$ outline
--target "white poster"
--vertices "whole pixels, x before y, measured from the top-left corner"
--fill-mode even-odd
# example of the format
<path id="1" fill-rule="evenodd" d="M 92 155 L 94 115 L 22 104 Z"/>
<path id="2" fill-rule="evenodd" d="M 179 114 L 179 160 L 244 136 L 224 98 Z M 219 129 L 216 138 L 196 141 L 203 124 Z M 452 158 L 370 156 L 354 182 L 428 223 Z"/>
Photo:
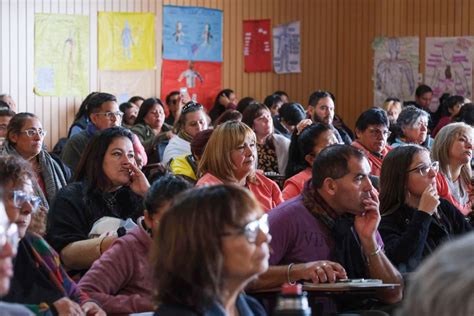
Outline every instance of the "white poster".
<path id="1" fill-rule="evenodd" d="M 430 107 L 431 111 L 435 111 L 438 107 L 439 97 L 444 93 L 449 93 L 453 95 L 460 95 L 465 97 L 471 99 L 472 95 L 472 69 L 474 37 L 436 37 L 426 39 L 425 81 L 433 90 L 433 98 Z"/>
<path id="2" fill-rule="evenodd" d="M 273 63 L 275 72 L 279 74 L 288 73 L 297 73 L 301 72 L 300 63 L 300 22 L 296 21 L 288 24 L 277 26 L 273 28 Z"/>
<path id="3" fill-rule="evenodd" d="M 417 86 L 417 81 L 419 62 L 419 37 L 394 37 L 390 38 L 384 37 L 376 37 L 372 45 L 374 52 L 374 106 L 382 106 L 386 98 L 397 98 L 403 101 L 414 100 L 415 90 Z"/>

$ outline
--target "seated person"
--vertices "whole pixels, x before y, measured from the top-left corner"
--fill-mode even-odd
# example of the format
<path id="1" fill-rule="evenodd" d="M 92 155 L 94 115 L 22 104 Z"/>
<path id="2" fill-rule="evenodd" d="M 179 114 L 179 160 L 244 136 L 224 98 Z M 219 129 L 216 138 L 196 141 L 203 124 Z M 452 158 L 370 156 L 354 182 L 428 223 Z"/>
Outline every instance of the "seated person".
<path id="1" fill-rule="evenodd" d="M 0 109 L 0 150 L 3 145 L 3 143 L 7 135 L 7 127 L 11 119 L 15 114 L 16 113 L 7 108 L 3 109 Z"/>
<path id="2" fill-rule="evenodd" d="M 36 313 L 45 313 L 49 310 L 56 312 L 61 315 L 79 315 L 85 313 L 96 315 L 106 315 L 96 303 L 90 300 L 88 296 L 78 288 L 75 282 L 70 279 L 61 264 L 58 255 L 41 236 L 26 231 L 31 221 L 31 214 L 37 210 L 41 201 L 39 197 L 34 195 L 33 187 L 36 180 L 30 165 L 23 160 L 12 156 L 2 156 L 0 160 L 0 185 L 6 190 L 3 198 L 7 214 L 11 222 L 15 222 L 18 228 L 18 235 L 20 239 L 14 265 L 14 275 L 12 279 L 9 293 L 3 298 L 5 301 L 24 304 Z"/>
<path id="3" fill-rule="evenodd" d="M 428 134 L 428 127 L 429 114 L 425 111 L 414 106 L 406 106 L 401 112 L 397 120 L 396 136 L 391 145 L 393 148 L 401 145 L 410 144 L 420 145 L 426 147 L 427 149 L 431 149 L 433 139 Z"/>
<path id="4" fill-rule="evenodd" d="M 474 233 L 470 233 L 454 241 L 446 243 L 435 251 L 430 257 L 425 260 L 410 278 L 410 282 L 407 287 L 406 295 L 401 310 L 395 315 L 438 316 L 470 316 L 474 315 L 474 291 L 472 291 L 474 284 L 474 274 L 472 268 L 474 264 Z"/>
<path id="5" fill-rule="evenodd" d="M 289 161 L 286 172 L 287 178 L 284 184 L 283 192 L 283 198 L 287 200 L 299 195 L 303 191 L 304 183 L 312 177 L 312 167 L 314 159 L 321 150 L 330 145 L 336 144 L 337 140 L 332 129 L 325 125 L 320 123 L 316 123 L 307 127 L 299 134 L 293 134 L 290 146 L 289 155 Z"/>
<path id="6" fill-rule="evenodd" d="M 244 123 L 235 121 L 228 121 L 218 126 L 213 132 L 207 144 L 202 157 L 199 162 L 199 171 L 202 175 L 196 186 L 213 185 L 227 183 L 231 183 L 245 187 L 252 191 L 264 211 L 268 211 L 283 201 L 281 192 L 277 184 L 255 169 L 257 155 L 256 150 L 256 137 L 254 132 Z"/>
<path id="7" fill-rule="evenodd" d="M 155 309 L 152 297 L 152 284 L 148 254 L 152 241 L 152 236 L 162 216 L 176 194 L 192 187 L 188 182 L 172 175 L 168 175 L 161 178 L 154 183 L 146 195 L 144 201 L 145 206 L 144 217 L 138 220 L 138 226 L 117 241 L 96 261 L 85 275 L 80 280 L 79 287 L 101 305 L 105 312 L 110 314 L 125 313 L 137 313 L 150 311 Z"/>
<path id="8" fill-rule="evenodd" d="M 411 272 L 417 268 L 421 261 L 445 241 L 472 230 L 471 226 L 451 203 L 439 197 L 436 188 L 436 176 L 438 169 L 438 161 L 431 162 L 429 150 L 417 145 L 405 145 L 394 149 L 384 158 L 380 180 L 380 208 L 382 217 L 379 229 L 384 241 L 386 254 L 393 264 L 397 266 L 400 272 Z"/>
<path id="9" fill-rule="evenodd" d="M 474 131 L 472 127 L 466 124 L 460 122 L 458 123 L 452 123 L 447 125 L 440 130 L 435 138 L 431 152 L 433 159 L 438 161 L 440 171 L 437 175 L 437 190 L 440 196 L 446 199 L 458 208 L 462 214 L 467 215 L 472 212 L 472 203 L 474 198 L 472 190 L 471 179 L 471 165 L 474 136 Z"/>
<path id="10" fill-rule="evenodd" d="M 219 185 L 192 190 L 175 198 L 169 210 L 165 213 L 160 222 L 160 228 L 155 239 L 153 273 L 157 287 L 158 298 L 157 302 L 158 308 L 154 315 L 161 316 L 187 315 L 191 316 L 204 315 L 266 315 L 265 310 L 257 301 L 243 293 L 245 286 L 268 268 L 269 241 L 267 217 L 251 193 L 234 185 Z"/>
<path id="11" fill-rule="evenodd" d="M 195 135 L 201 131 L 208 128 L 208 118 L 204 111 L 204 107 L 200 104 L 189 100 L 182 109 L 179 117 L 175 124 L 173 131 L 176 135 L 170 139 L 168 144 L 165 149 L 163 155 L 162 163 L 167 165 L 170 160 L 175 157 L 187 154 L 187 155 L 191 154 L 190 143 Z"/>
<path id="12" fill-rule="evenodd" d="M 269 212 L 270 232 L 272 236 L 271 247 L 273 251 L 270 257 L 270 268 L 252 287 L 257 288 L 274 288 L 286 282 L 291 283 L 300 280 L 308 280 L 316 283 L 333 282 L 341 278 L 367 278 L 380 279 L 387 283 L 402 284 L 402 279 L 400 274 L 385 255 L 383 248 L 383 243 L 377 230 L 380 219 L 378 196 L 369 179 L 370 168 L 367 159 L 361 151 L 347 145 L 332 145 L 322 150 L 313 162 L 313 176 L 300 196 L 283 203 Z M 402 286 L 396 288 L 377 291 L 378 298 L 385 303 L 396 303 L 402 299 Z"/>
<path id="13" fill-rule="evenodd" d="M 125 102 L 120 104 L 119 108 L 122 113 L 123 113 L 122 126 L 131 129 L 134 124 L 137 117 L 139 111 L 139 107 L 133 103 L 127 102 Z"/>
<path id="14" fill-rule="evenodd" d="M 370 174 L 374 176 L 380 176 L 380 172 L 383 159 L 388 152 L 390 151 L 391 147 L 387 145 L 387 139 L 390 135 L 388 118 L 384 110 L 374 107 L 362 113 L 356 121 L 356 140 L 351 145 L 363 151 L 367 158 L 371 169 Z"/>
<path id="15" fill-rule="evenodd" d="M 18 240 L 18 229 L 16 223 L 12 223 L 8 218 L 4 207 L 2 193 L 0 193 L 0 311 L 7 315 L 14 316 L 33 316 L 34 314 L 25 307 L 19 304 L 1 302 L 1 300 L 4 295 L 8 293 L 10 286 L 10 281 L 12 277 L 12 262 L 17 252 Z"/>
<path id="16" fill-rule="evenodd" d="M 87 114 L 87 109 L 90 99 L 95 95 L 99 93 L 100 92 L 91 92 L 82 102 L 78 110 L 75 115 L 73 123 L 69 128 L 67 139 L 82 131 L 86 129 L 89 122 L 89 118 Z"/>
<path id="17" fill-rule="evenodd" d="M 244 110 L 242 121 L 254 131 L 257 139 L 257 143 L 256 147 L 258 154 L 257 156 L 258 160 L 257 168 L 266 172 L 274 172 L 281 175 L 284 175 L 288 161 L 288 151 L 290 142 L 289 139 L 274 132 L 273 123 L 270 110 L 263 104 L 257 102 L 253 102 Z"/>
<path id="18" fill-rule="evenodd" d="M 171 160 L 169 164 L 169 168 L 173 174 L 178 175 L 184 177 L 192 183 L 196 183 L 198 179 L 198 164 L 203 154 L 208 141 L 214 129 L 208 129 L 198 133 L 191 142 L 191 155 L 185 155 L 179 156 Z"/>
<path id="19" fill-rule="evenodd" d="M 445 99 L 440 105 L 440 107 L 437 112 L 440 112 L 440 119 L 438 123 L 432 131 L 431 134 L 434 138 L 441 128 L 447 125 L 452 122 L 453 117 L 454 117 L 458 114 L 465 103 L 466 103 L 466 99 L 462 96 L 458 95 L 453 95 L 455 96 L 450 96 Z"/>
<path id="20" fill-rule="evenodd" d="M 123 114 L 120 110 L 115 96 L 107 93 L 95 93 L 90 95 L 87 105 L 87 115 L 89 119 L 86 129 L 68 139 L 61 153 L 61 158 L 67 166 L 68 166 L 75 172 L 82 155 L 86 147 L 93 135 L 97 132 L 111 127 L 120 126 Z M 133 143 L 139 166 L 146 165 L 147 159 L 145 151 L 138 138 L 139 137 L 134 136 Z"/>
<path id="21" fill-rule="evenodd" d="M 219 91 L 215 99 L 213 107 L 209 110 L 209 115 L 213 124 L 216 120 L 225 110 L 230 109 L 235 109 L 238 102 L 236 95 L 233 90 L 229 89 L 224 89 Z"/>
<path id="22" fill-rule="evenodd" d="M 48 214 L 47 240 L 61 256 L 61 259 L 67 268 L 84 273 L 117 238 L 116 234 L 104 234 L 97 238 L 88 239 L 95 222 L 104 217 L 110 217 L 125 220 L 130 218 L 135 219 L 143 214 L 142 205 L 142 199 L 149 187 L 147 179 L 135 163 L 131 132 L 123 127 L 113 127 L 100 132 L 93 137 L 87 146 L 77 170 L 76 181 L 63 188 L 58 194 Z"/>
<path id="23" fill-rule="evenodd" d="M 275 128 L 275 132 L 290 139 L 296 127 L 301 121 L 305 119 L 305 112 L 302 106 L 298 103 L 292 103 L 286 103 L 281 106 L 278 111 L 278 116 L 273 117 L 273 123 Z"/>

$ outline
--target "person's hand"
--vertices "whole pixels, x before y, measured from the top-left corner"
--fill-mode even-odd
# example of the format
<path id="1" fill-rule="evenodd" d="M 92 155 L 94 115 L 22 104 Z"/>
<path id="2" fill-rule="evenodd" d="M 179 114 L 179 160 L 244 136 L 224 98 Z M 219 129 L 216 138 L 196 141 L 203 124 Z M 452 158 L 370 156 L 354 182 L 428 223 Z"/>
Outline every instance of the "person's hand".
<path id="1" fill-rule="evenodd" d="M 335 262 L 322 260 L 323 261 L 317 261 L 293 265 L 290 272 L 290 277 L 291 281 L 304 280 L 310 280 L 314 283 L 327 283 L 325 282 L 334 283 L 338 279 L 347 279 L 347 274 L 344 268 L 340 264 Z"/>
<path id="2" fill-rule="evenodd" d="M 224 107 L 228 107 L 226 106 L 230 103 L 230 99 L 224 94 L 221 94 L 219 97 L 219 101 L 218 99 L 219 104 L 223 105 Z"/>
<path id="3" fill-rule="evenodd" d="M 440 202 L 436 187 L 431 184 L 427 186 L 422 194 L 418 207 L 418 210 L 427 213 L 431 215 L 435 212 Z"/>
<path id="4" fill-rule="evenodd" d="M 59 316 L 65 315 L 76 316 L 81 316 L 85 315 L 85 314 L 80 305 L 70 299 L 66 297 L 64 297 L 54 302 L 53 305 L 55 308 Z"/>
<path id="5" fill-rule="evenodd" d="M 375 235 L 380 221 L 379 204 L 378 194 L 375 188 L 371 188 L 373 189 L 367 193 L 367 196 L 362 202 L 364 208 L 364 212 L 360 214 L 355 216 L 354 225 L 356 231 L 358 235 L 361 240 L 367 240 L 375 238 Z"/>
<path id="6" fill-rule="evenodd" d="M 106 316 L 106 315 L 105 311 L 100 308 L 95 302 L 87 302 L 83 304 L 82 303 L 81 309 L 89 316 Z"/>
<path id="7" fill-rule="evenodd" d="M 301 134 L 301 133 L 304 129 L 314 123 L 313 122 L 311 119 L 303 119 L 303 120 L 299 122 L 296 126 L 297 131 L 297 135 Z"/>
<path id="8" fill-rule="evenodd" d="M 149 189 L 150 185 L 143 172 L 134 164 L 132 163 L 128 163 L 123 167 L 128 169 L 130 173 L 130 181 L 129 186 L 132 191 L 139 195 L 143 197 Z"/>

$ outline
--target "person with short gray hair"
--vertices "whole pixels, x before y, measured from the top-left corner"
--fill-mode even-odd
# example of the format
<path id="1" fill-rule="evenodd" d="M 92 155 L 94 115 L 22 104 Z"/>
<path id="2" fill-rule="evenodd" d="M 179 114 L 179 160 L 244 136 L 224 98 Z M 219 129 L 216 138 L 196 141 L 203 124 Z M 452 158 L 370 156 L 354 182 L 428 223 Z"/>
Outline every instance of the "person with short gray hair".
<path id="1" fill-rule="evenodd" d="M 402 307 L 397 314 L 399 316 L 406 315 L 429 316 L 433 315 L 442 316 L 452 316 L 450 315 L 463 316 L 474 315 L 474 271 L 472 268 L 474 264 L 474 233 L 470 233 L 457 240 L 447 243 L 438 249 L 432 256 L 427 259 L 411 277 Z"/>
<path id="2" fill-rule="evenodd" d="M 407 144 L 413 144 L 420 145 L 428 149 L 431 148 L 433 140 L 428 134 L 428 125 L 430 117 L 429 113 L 414 106 L 406 106 L 399 115 L 397 121 L 397 136 L 391 146 L 396 147 Z"/>

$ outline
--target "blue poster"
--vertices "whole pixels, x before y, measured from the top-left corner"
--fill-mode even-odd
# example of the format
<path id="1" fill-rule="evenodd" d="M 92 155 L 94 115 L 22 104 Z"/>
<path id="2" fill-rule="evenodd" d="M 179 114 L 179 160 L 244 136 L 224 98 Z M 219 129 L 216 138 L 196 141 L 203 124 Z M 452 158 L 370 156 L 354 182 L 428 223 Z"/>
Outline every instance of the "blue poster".
<path id="1" fill-rule="evenodd" d="M 169 6 L 164 6 L 163 15 L 163 59 L 172 60 L 186 60 L 201 61 L 222 62 L 222 36 L 223 32 L 222 23 L 222 11 L 220 10 L 197 7 Z"/>

